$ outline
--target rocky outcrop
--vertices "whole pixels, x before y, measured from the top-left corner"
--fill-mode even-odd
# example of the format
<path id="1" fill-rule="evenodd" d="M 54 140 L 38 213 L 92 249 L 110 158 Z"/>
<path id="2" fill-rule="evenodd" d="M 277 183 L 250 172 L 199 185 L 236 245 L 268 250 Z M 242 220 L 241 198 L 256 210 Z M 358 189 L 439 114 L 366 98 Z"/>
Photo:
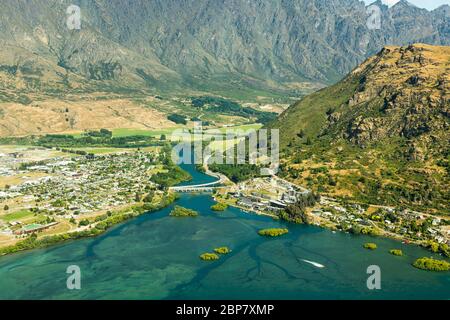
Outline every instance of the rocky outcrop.
<path id="1" fill-rule="evenodd" d="M 400 146 L 398 141 L 402 141 L 406 146 L 402 151 L 411 159 L 422 159 L 427 156 L 437 155 L 444 156 L 449 149 L 450 133 L 450 71 L 450 46 L 432 46 L 421 44 L 416 44 L 403 47 L 386 47 L 376 55 L 368 59 L 340 82 L 335 85 L 308 96 L 287 110 L 271 127 L 279 128 L 285 145 L 298 141 L 296 134 L 301 131 L 311 138 L 327 137 L 334 140 L 342 137 L 352 144 L 368 149 L 381 142 L 389 143 Z"/>
<path id="2" fill-rule="evenodd" d="M 364 89 L 350 98 L 344 112 L 353 114 L 346 118 L 347 126 L 330 118 L 328 131 L 339 130 L 344 130 L 344 135 L 350 141 L 361 146 L 366 146 L 372 143 L 388 138 L 400 137 L 405 138 L 410 142 L 411 153 L 415 159 L 421 158 L 428 151 L 435 152 L 441 152 L 450 139 L 449 129 L 450 123 L 448 112 L 450 101 L 450 90 L 448 83 L 450 76 L 448 72 L 450 55 L 450 47 L 435 47 L 423 45 L 413 45 L 408 47 L 396 48 L 388 48 L 380 53 L 377 59 L 369 59 L 358 73 L 364 78 Z M 391 68 L 384 68 L 388 60 L 391 64 Z"/>

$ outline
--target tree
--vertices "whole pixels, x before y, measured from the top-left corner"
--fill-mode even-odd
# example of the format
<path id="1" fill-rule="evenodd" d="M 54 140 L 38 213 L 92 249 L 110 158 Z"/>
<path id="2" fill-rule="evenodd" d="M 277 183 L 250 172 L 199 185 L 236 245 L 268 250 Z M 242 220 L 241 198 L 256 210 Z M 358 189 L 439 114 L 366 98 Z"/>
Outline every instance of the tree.
<path id="1" fill-rule="evenodd" d="M 177 124 L 179 124 L 186 125 L 187 123 L 186 118 L 184 116 L 177 114 L 172 114 L 167 117 L 168 119 L 169 120 Z"/>
<path id="2" fill-rule="evenodd" d="M 100 132 L 101 135 L 105 137 L 112 137 L 113 134 L 112 131 L 110 131 L 106 129 L 101 129 Z"/>
<path id="3" fill-rule="evenodd" d="M 148 193 L 143 200 L 143 202 L 147 203 L 151 203 L 153 200 L 154 196 L 154 192 L 153 191 L 149 193 Z"/>
<path id="4" fill-rule="evenodd" d="M 4 211 L 8 211 L 9 210 L 9 206 L 7 205 L 4 206 Z"/>
<path id="5" fill-rule="evenodd" d="M 141 195 L 138 193 L 136 193 L 135 197 L 135 201 L 138 202 L 142 201 L 141 200 Z"/>
<path id="6" fill-rule="evenodd" d="M 79 222 L 79 226 L 88 226 L 90 224 L 89 220 L 85 219 Z"/>
<path id="7" fill-rule="evenodd" d="M 335 181 L 334 177 L 330 176 L 328 178 L 328 184 L 331 186 L 336 186 L 337 184 L 336 179 Z"/>

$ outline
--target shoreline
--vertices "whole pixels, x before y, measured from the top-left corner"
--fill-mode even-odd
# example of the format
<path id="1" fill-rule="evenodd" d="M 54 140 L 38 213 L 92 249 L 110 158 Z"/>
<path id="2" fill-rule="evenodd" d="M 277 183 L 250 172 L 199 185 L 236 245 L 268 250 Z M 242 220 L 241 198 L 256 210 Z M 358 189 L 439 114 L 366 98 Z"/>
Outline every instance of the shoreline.
<path id="1" fill-rule="evenodd" d="M 0 247 L 0 258 L 17 253 L 29 251 L 35 249 L 41 249 L 61 244 L 71 240 L 77 240 L 87 238 L 93 238 L 103 234 L 113 227 L 137 217 L 164 209 L 174 203 L 179 197 L 177 192 L 170 192 L 149 210 L 144 209 L 144 204 L 140 203 L 135 203 L 121 209 L 119 213 L 114 214 L 104 221 L 99 221 L 87 228 L 69 232 L 39 237 L 35 237 L 31 236 L 19 241 L 12 245 L 8 245 L 4 247 Z M 398 241 L 404 244 L 417 246 L 431 252 L 433 252 L 423 245 L 424 241 L 415 241 L 401 236 L 397 234 L 387 233 L 383 230 L 382 234 L 378 235 L 368 235 L 374 238 L 383 238 Z M 335 232 L 342 232 L 350 234 L 351 232 L 338 229 L 334 222 L 322 218 L 317 222 L 317 217 L 313 216 L 310 212 L 305 213 L 316 221 L 313 223 L 306 223 L 305 226 L 313 226 Z M 281 220 L 290 223 L 296 223 L 292 221 L 283 220 L 277 215 L 255 210 L 237 205 L 236 203 L 226 202 L 227 205 L 238 209 L 245 213 L 269 217 L 275 220 Z M 204 174 L 217 178 L 218 174 L 210 171 L 206 163 Z M 215 202 L 220 202 L 217 196 L 209 192 L 207 192 Z M 107 224 L 105 228 L 97 228 L 97 226 L 107 220 Z M 437 253 L 445 259 L 449 259 L 443 253 Z M 227 188 L 226 184 L 223 188 Z"/>
<path id="2" fill-rule="evenodd" d="M 426 246 L 428 240 L 418 240 L 410 239 L 402 235 L 390 232 L 375 226 L 373 227 L 381 233 L 377 235 L 366 234 L 373 238 L 382 238 L 397 241 L 404 245 L 413 245 L 424 249 L 431 253 L 434 253 L 439 255 L 445 259 L 449 259 L 450 257 L 443 252 L 439 251 L 437 252 L 433 251 L 430 247 Z M 322 217 L 319 218 L 311 214 L 313 208 L 309 208 L 312 210 L 307 209 L 305 213 L 314 223 L 303 223 L 304 225 L 317 227 L 334 232 L 341 232 L 356 235 L 365 235 L 363 234 L 358 234 L 343 230 L 338 228 L 338 224 L 330 220 L 328 220 Z M 223 202 L 232 207 L 239 209 L 245 213 L 254 214 L 260 216 L 265 216 L 270 217 L 275 220 L 282 220 L 287 222 L 297 224 L 293 221 L 285 220 L 275 214 L 259 211 L 252 208 L 248 208 L 240 206 L 233 202 L 227 201 L 221 201 L 221 199 L 215 195 L 211 197 L 217 202 Z M 299 186 L 297 187 L 307 190 L 300 186 Z M 227 189 L 227 186 L 223 187 Z"/>
<path id="3" fill-rule="evenodd" d="M 369 234 L 365 235 L 375 239 L 380 238 L 393 240 L 400 243 L 404 245 L 412 245 L 423 249 L 427 251 L 438 255 L 447 260 L 450 259 L 450 257 L 445 256 L 442 252 L 434 252 L 427 247 L 424 246 L 424 241 L 413 240 L 405 238 L 400 235 L 391 233 L 384 233 L 377 236 Z M 226 203 L 230 206 L 239 209 L 245 213 L 250 214 L 269 217 L 275 220 L 278 220 L 293 224 L 299 224 L 292 221 L 282 219 L 276 215 L 257 211 L 239 206 L 234 204 Z M 364 234 L 356 234 L 336 228 L 336 225 L 330 221 L 326 221 L 330 224 L 334 224 L 332 226 L 324 224 L 310 223 L 311 224 L 305 223 L 299 225 L 315 227 L 326 230 L 332 232 L 339 232 L 347 234 L 351 234 L 355 236 L 362 235 Z M 216 196 L 212 198 L 217 202 Z M 310 217 L 311 215 L 308 213 Z"/>
<path id="4" fill-rule="evenodd" d="M 139 203 L 131 204 L 125 208 L 121 208 L 122 213 L 117 213 L 112 215 L 103 221 L 99 221 L 84 230 L 79 230 L 51 235 L 45 235 L 41 237 L 36 236 L 35 239 L 32 235 L 11 245 L 0 247 L 0 259 L 3 257 L 36 249 L 42 249 L 62 244 L 71 240 L 79 240 L 89 238 L 94 238 L 104 234 L 113 227 L 130 220 L 146 214 L 150 214 L 163 209 L 171 205 L 178 199 L 178 195 L 175 193 L 169 193 L 168 196 L 163 198 L 149 210 L 144 208 L 145 204 Z M 97 228 L 102 223 L 107 225 L 103 228 Z"/>

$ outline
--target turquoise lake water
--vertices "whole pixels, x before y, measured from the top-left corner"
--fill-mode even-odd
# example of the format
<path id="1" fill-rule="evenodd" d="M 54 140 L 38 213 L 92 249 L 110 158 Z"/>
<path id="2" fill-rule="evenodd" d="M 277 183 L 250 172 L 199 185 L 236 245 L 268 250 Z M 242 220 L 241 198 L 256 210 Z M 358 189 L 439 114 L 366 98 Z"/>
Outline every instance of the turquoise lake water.
<path id="1" fill-rule="evenodd" d="M 173 218 L 168 216 L 172 206 L 155 213 L 144 215 L 115 227 L 100 237 L 71 242 L 50 248 L 22 253 L 0 258 L 0 299 L 450 299 L 450 273 L 433 273 L 415 269 L 410 265 L 416 258 L 433 255 L 422 248 L 407 246 L 393 240 L 337 233 L 310 226 L 295 225 L 245 213 L 235 208 L 219 213 L 209 210 L 214 201 L 209 194 L 198 195 L 184 194 L 175 204 L 200 211 L 200 216 L 196 218 Z M 81 283 L 82 289 L 78 291 L 69 291 L 66 287 L 66 268 L 71 265 L 79 265 L 82 273 Z M 367 289 L 367 268 L 371 265 L 378 265 L 381 269 L 382 290 L 371 291 Z M 212 251 L 217 246 L 228 246 L 233 250 L 231 254 L 221 257 L 220 261 L 206 262 L 199 260 L 199 254 Z M 281 226 L 290 229 L 289 235 L 274 239 L 261 238 L 257 233 L 258 229 Z M 186 167 L 194 176 L 192 183 L 208 183 L 213 179 Z M 379 249 L 371 252 L 361 246 L 368 241 L 377 243 Z M 388 251 L 394 248 L 402 249 L 405 254 L 402 258 L 393 256 Z M 318 268 L 303 260 L 321 263 L 326 268 Z"/>

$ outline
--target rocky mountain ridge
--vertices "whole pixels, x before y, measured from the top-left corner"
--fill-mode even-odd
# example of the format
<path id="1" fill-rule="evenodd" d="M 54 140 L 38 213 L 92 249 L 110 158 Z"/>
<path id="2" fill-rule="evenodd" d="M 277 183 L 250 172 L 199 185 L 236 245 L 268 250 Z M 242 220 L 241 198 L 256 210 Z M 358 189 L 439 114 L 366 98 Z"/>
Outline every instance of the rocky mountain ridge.
<path id="1" fill-rule="evenodd" d="M 119 89 L 132 90 L 137 88 L 177 90 L 181 87 L 214 90 L 213 82 L 224 86 L 223 78 L 236 81 L 231 88 L 241 85 L 273 89 L 283 87 L 301 92 L 312 83 L 328 84 L 337 80 L 369 56 L 377 52 L 385 45 L 405 45 L 416 42 L 444 45 L 450 45 L 450 6 L 444 6 L 432 11 L 417 8 L 402 0 L 390 9 L 377 0 L 382 15 L 380 30 L 370 30 L 367 26 L 368 15 L 364 3 L 357 0 L 257 0 L 253 1 L 231 0 L 227 1 L 211 0 L 125 0 L 119 1 L 97 0 L 4 0 L 0 5 L 0 75 L 10 83 L 20 82 L 19 88 L 37 92 L 53 87 L 58 90 L 79 88 L 84 90 Z M 72 3 L 81 7 L 81 30 L 67 29 L 67 9 Z"/>

